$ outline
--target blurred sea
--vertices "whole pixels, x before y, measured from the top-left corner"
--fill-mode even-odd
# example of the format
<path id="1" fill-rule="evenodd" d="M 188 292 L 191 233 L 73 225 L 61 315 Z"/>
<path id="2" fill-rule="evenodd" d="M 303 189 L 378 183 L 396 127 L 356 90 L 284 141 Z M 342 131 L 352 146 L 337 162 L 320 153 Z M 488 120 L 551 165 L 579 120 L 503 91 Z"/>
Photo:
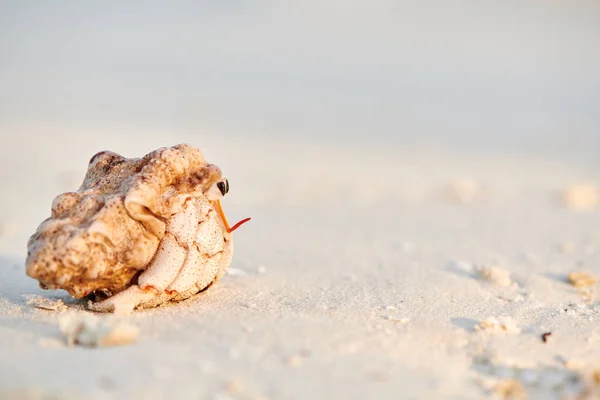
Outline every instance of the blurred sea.
<path id="1" fill-rule="evenodd" d="M 56 1 L 0 1 L 0 140 L 21 131 L 44 133 L 46 127 L 95 131 L 130 128 L 132 132 L 211 132 L 235 139 L 236 135 L 273 136 L 337 141 L 341 144 L 373 142 L 388 146 L 432 146 L 482 154 L 545 154 L 568 162 L 599 163 L 600 152 L 600 1 L 507 1 L 503 2 L 347 0 L 307 0 L 289 3 L 264 1 L 144 1 Z"/>

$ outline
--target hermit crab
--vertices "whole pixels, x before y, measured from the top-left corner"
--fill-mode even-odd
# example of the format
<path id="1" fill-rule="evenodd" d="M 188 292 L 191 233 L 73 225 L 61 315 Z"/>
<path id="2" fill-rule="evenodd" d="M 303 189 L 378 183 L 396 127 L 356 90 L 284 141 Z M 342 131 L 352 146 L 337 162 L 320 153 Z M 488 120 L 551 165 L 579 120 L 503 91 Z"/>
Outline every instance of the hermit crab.
<path id="1" fill-rule="evenodd" d="M 54 199 L 50 217 L 42 222 L 27 243 L 26 273 L 45 289 L 64 289 L 76 298 L 87 298 L 89 309 L 100 312 L 130 312 L 137 308 L 154 307 L 170 301 L 184 300 L 207 288 L 222 277 L 233 256 L 232 232 L 249 219 L 249 217 L 230 227 L 220 204 L 220 198 L 229 192 L 229 184 L 217 166 L 207 162 L 199 149 L 187 144 L 160 148 L 141 158 L 126 158 L 114 152 L 104 151 L 92 156 L 82 186 L 75 192 L 62 193 Z"/>

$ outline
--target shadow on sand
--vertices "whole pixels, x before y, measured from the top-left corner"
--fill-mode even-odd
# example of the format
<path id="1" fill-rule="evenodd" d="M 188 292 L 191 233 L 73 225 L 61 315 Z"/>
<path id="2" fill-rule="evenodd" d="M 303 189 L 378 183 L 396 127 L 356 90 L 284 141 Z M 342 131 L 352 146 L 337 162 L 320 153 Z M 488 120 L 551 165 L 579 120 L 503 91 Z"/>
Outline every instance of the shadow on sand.
<path id="1" fill-rule="evenodd" d="M 474 327 L 480 322 L 474 319 L 462 317 L 455 317 L 450 320 L 452 324 L 467 331 L 468 332 L 472 332 L 474 331 Z"/>

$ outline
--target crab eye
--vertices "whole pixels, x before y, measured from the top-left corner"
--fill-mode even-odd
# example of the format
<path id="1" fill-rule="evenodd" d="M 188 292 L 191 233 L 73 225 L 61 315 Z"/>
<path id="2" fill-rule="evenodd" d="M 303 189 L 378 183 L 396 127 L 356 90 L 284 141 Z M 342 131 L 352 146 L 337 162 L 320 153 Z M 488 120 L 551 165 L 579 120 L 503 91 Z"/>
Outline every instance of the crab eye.
<path id="1" fill-rule="evenodd" d="M 217 183 L 217 186 L 223 196 L 228 193 L 229 189 L 229 183 L 227 179 L 224 179 L 224 180 Z"/>

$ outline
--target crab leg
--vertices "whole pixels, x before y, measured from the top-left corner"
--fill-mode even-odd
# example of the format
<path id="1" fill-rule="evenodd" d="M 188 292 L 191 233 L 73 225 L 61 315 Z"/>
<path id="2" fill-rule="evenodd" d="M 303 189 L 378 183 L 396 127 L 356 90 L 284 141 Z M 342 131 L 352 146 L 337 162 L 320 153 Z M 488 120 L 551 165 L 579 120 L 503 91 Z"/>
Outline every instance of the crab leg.
<path id="1" fill-rule="evenodd" d="M 155 256 L 146 270 L 139 276 L 137 285 L 133 285 L 112 297 L 101 302 L 90 305 L 91 309 L 98 311 L 117 311 L 117 309 L 129 312 L 142 304 L 168 300 L 172 296 L 164 291 L 176 278 L 182 267 L 188 262 L 193 263 L 194 254 L 190 253 L 190 249 L 194 249 L 195 234 L 199 223 L 204 218 L 196 205 L 194 201 L 188 201 L 181 212 L 171 217 L 167 224 L 167 230 L 161 241 Z"/>
<path id="2" fill-rule="evenodd" d="M 158 293 L 154 290 L 142 290 L 138 285 L 132 285 L 123 291 L 103 301 L 95 303 L 89 302 L 88 306 L 92 311 L 103 312 L 113 312 L 117 314 L 127 314 L 132 312 L 138 305 L 152 300 L 156 298 Z"/>
<path id="3" fill-rule="evenodd" d="M 196 285 L 198 291 L 203 289 L 209 285 L 214 280 L 218 273 L 221 257 L 221 252 L 212 256 L 202 255 L 195 250 L 191 250 L 190 253 L 194 257 L 189 257 L 177 278 L 166 290 L 169 294 L 183 293 Z"/>
<path id="4" fill-rule="evenodd" d="M 185 262 L 189 252 L 193 245 L 195 237 L 195 233 L 198 225 L 203 218 L 194 201 L 187 201 L 184 206 L 183 211 L 171 217 L 167 224 L 167 230 L 161 242 L 156 255 L 151 264 L 140 276 L 138 280 L 138 285 L 143 289 L 154 288 L 161 292 L 167 288 L 176 277 Z"/>
<path id="5" fill-rule="evenodd" d="M 186 256 L 186 249 L 180 246 L 174 236 L 170 233 L 166 233 L 161 242 L 156 255 L 152 262 L 151 266 L 139 276 L 138 284 L 142 289 L 146 290 L 154 288 L 158 291 L 163 291 L 173 280 L 176 277 L 179 270 L 184 263 Z"/>
<path id="6" fill-rule="evenodd" d="M 182 211 L 172 216 L 166 226 L 166 230 L 155 256 L 148 267 L 138 278 L 138 284 L 134 285 L 102 302 L 90 304 L 90 308 L 95 311 L 127 313 L 138 307 L 144 307 L 159 304 L 175 298 L 183 299 L 207 287 L 222 276 L 226 267 L 231 262 L 232 248 L 230 233 L 250 218 L 245 219 L 230 227 L 218 200 L 210 202 L 203 198 L 197 198 L 186 201 Z"/>
<path id="7" fill-rule="evenodd" d="M 103 312 L 130 313 L 137 307 L 142 304 L 160 300 L 167 301 L 171 296 L 167 295 L 164 290 L 173 280 L 179 271 L 186 258 L 187 251 L 180 246 L 174 236 L 170 233 L 166 233 L 162 240 L 159 248 L 150 268 L 143 272 L 138 279 L 138 285 L 133 285 L 111 297 L 101 302 L 89 304 L 89 308 L 95 311 Z"/>
<path id="8" fill-rule="evenodd" d="M 207 208 L 207 219 L 198 225 L 193 242 L 189 249 L 186 261 L 171 285 L 167 288 L 167 292 L 175 292 L 180 293 L 185 291 L 197 284 L 200 290 L 213 281 L 219 270 L 221 255 L 223 248 L 223 243 L 222 230 L 215 214 L 210 212 Z M 202 208 L 202 204 L 198 204 L 198 208 Z"/>

